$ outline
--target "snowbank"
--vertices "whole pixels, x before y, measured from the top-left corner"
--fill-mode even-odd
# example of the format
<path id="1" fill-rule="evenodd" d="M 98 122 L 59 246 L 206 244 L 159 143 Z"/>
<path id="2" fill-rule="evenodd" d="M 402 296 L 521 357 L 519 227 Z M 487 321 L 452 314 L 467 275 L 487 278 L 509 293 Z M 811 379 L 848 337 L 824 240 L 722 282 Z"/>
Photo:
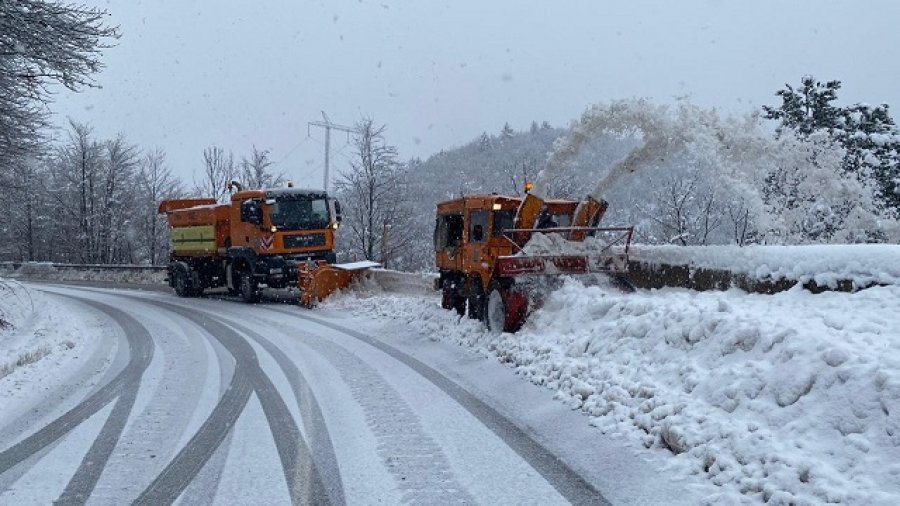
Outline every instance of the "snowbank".
<path id="1" fill-rule="evenodd" d="M 900 245 L 880 244 L 850 244 L 846 245 L 762 246 L 686 246 L 664 245 L 631 245 L 630 261 L 649 266 L 683 266 L 745 276 L 752 280 L 767 281 L 788 280 L 803 284 L 811 281 L 819 286 L 835 288 L 842 282 L 849 282 L 856 289 L 872 286 L 900 284 Z M 522 255 L 549 255 L 556 254 L 589 255 L 602 253 L 615 236 L 587 238 L 582 242 L 567 241 L 557 234 L 537 234 L 523 248 Z M 622 247 L 613 246 L 613 251 L 620 252 Z"/>
<path id="2" fill-rule="evenodd" d="M 702 475 L 722 490 L 707 500 L 712 504 L 766 501 L 778 504 L 812 504 L 829 502 L 849 504 L 900 504 L 900 312 L 900 287 L 878 287 L 851 294 L 834 292 L 816 295 L 797 289 L 775 295 L 752 295 L 737 291 L 700 293 L 677 289 L 623 294 L 570 281 L 549 296 L 519 334 L 494 336 L 484 331 L 480 323 L 440 309 L 438 298 L 382 294 L 367 298 L 346 294 L 329 301 L 329 305 L 388 320 L 405 322 L 431 340 L 450 340 L 497 358 L 531 381 L 557 391 L 557 397 L 573 409 L 581 409 L 602 432 L 629 438 L 636 443 L 673 454 L 673 472 Z"/>
<path id="3" fill-rule="evenodd" d="M 99 374 L 116 351 L 115 346 L 99 346 L 104 341 L 98 338 L 103 332 L 109 332 L 109 322 L 76 302 L 32 289 L 13 280 L 0 278 L 0 317 L 10 323 L 0 330 L 0 427 L 4 427 L 17 417 L 29 411 L 48 392 L 70 382 L 89 361 L 94 360 Z"/>
<path id="4" fill-rule="evenodd" d="M 0 384 L 20 368 L 33 364 L 56 351 L 65 351 L 73 349 L 76 343 L 64 332 L 49 327 L 58 323 L 49 317 L 49 312 L 58 307 L 42 294 L 28 289 L 16 281 L 0 278 Z"/>
<path id="5" fill-rule="evenodd" d="M 900 246 L 885 244 L 853 244 L 846 245 L 760 246 L 683 246 L 665 245 L 661 246 L 639 245 L 632 246 L 630 258 L 635 261 L 651 264 L 686 265 L 693 267 L 727 271 L 761 280 L 787 279 L 802 283 L 812 281 L 821 286 L 835 287 L 840 280 L 852 281 L 855 287 L 864 287 L 876 284 L 900 284 Z"/>

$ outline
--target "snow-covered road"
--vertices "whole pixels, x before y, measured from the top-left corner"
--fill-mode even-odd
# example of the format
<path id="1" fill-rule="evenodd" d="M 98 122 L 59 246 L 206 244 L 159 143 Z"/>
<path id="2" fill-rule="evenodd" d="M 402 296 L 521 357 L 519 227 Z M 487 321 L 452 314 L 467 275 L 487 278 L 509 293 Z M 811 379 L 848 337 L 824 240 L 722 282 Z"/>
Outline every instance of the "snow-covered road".
<path id="1" fill-rule="evenodd" d="M 167 293 L 51 285 L 30 285 L 30 289 L 81 337 L 70 359 L 21 367 L 0 380 L 0 503 L 30 504 L 52 502 L 106 504 L 140 503 L 299 504 L 693 504 L 710 491 L 702 479 L 669 480 L 663 461 L 645 450 L 607 438 L 588 425 L 589 420 L 552 399 L 550 393 L 515 377 L 508 368 L 452 344 L 418 339 L 414 323 L 386 334 L 383 322 L 334 308 L 312 312 L 277 302 L 248 306 L 222 298 L 179 299 Z"/>

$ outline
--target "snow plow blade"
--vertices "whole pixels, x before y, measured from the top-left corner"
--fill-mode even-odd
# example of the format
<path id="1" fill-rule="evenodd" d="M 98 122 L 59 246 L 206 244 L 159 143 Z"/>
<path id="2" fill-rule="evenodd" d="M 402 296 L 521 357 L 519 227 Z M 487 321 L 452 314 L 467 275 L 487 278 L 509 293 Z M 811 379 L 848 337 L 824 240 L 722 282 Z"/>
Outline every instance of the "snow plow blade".
<path id="1" fill-rule="evenodd" d="M 298 286 L 301 292 L 300 299 L 300 304 L 310 308 L 315 306 L 319 301 L 323 300 L 336 291 L 347 287 L 356 279 L 363 275 L 369 268 L 380 267 L 379 263 L 366 261 L 341 264 L 329 264 L 323 260 L 313 265 L 301 265 L 298 271 Z"/>

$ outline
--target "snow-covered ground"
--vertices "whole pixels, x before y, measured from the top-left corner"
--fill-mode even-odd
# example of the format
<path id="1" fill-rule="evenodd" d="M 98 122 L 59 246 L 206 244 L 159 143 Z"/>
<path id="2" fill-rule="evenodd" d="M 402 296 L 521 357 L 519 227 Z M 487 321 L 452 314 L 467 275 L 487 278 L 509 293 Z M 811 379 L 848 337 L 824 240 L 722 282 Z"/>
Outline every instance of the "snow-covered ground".
<path id="1" fill-rule="evenodd" d="M 561 401 L 585 413 L 602 433 L 615 434 L 672 456 L 672 472 L 704 476 L 720 488 L 707 499 L 714 504 L 766 501 L 776 504 L 900 504 L 900 312 L 900 286 L 878 287 L 854 293 L 811 294 L 799 288 L 776 295 L 749 295 L 740 291 L 698 293 L 680 288 L 624 294 L 570 280 L 550 296 L 519 333 L 495 336 L 483 330 L 480 323 L 441 309 L 437 296 L 350 292 L 326 301 L 325 305 L 407 324 L 419 329 L 423 338 L 455 342 L 499 359 L 528 380 L 554 390 Z"/>
<path id="2" fill-rule="evenodd" d="M 102 366 L 114 350 L 97 350 L 97 337 L 105 324 L 92 313 L 77 303 L 50 296 L 22 285 L 14 280 L 0 278 L 0 318 L 8 323 L 0 329 L 0 406 L 0 427 L 5 426 L 16 417 L 25 414 L 41 397 L 41 393 L 55 389 L 87 364 Z"/>

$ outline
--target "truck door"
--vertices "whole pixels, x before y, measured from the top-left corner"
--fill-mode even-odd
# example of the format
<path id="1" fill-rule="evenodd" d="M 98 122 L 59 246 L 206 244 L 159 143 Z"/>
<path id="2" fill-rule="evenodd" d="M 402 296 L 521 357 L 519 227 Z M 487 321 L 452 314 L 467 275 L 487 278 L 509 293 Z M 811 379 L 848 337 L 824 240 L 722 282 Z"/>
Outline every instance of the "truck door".
<path id="1" fill-rule="evenodd" d="M 488 221 L 488 210 L 471 210 L 469 213 L 466 247 L 464 262 L 469 265 L 467 270 L 474 271 L 481 271 L 480 266 L 483 260 L 484 247 L 489 236 Z"/>

